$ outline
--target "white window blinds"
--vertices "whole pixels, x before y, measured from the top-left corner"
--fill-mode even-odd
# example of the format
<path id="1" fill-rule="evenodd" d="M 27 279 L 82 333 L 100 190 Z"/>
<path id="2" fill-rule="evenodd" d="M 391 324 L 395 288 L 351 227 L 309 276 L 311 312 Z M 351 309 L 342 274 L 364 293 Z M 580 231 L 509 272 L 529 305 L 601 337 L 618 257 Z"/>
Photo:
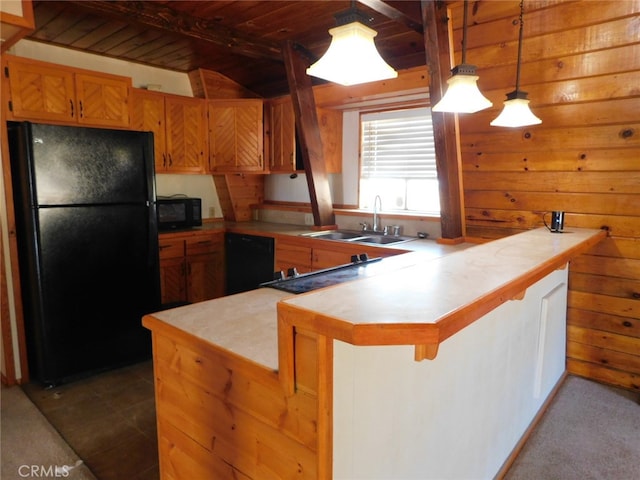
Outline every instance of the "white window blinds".
<path id="1" fill-rule="evenodd" d="M 414 109 L 364 114 L 361 119 L 362 131 L 361 160 L 361 178 L 366 179 L 437 179 L 435 151 L 431 114 L 428 108 Z"/>

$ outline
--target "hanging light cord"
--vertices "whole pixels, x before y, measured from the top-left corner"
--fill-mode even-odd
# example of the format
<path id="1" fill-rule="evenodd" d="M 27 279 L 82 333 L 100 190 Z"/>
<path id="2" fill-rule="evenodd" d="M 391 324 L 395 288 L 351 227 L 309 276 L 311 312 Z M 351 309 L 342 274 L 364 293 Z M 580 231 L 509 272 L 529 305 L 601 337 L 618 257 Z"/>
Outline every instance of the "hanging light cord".
<path id="1" fill-rule="evenodd" d="M 519 91 L 520 79 L 520 72 L 522 51 L 523 31 L 523 20 L 524 0 L 520 0 L 519 33 L 518 47 L 517 66 L 516 77 L 515 92 Z"/>
<path id="2" fill-rule="evenodd" d="M 467 30 L 468 8 L 468 0 L 464 0 L 463 21 L 463 26 L 462 49 L 462 59 L 461 63 L 466 65 L 466 52 L 467 34 Z"/>

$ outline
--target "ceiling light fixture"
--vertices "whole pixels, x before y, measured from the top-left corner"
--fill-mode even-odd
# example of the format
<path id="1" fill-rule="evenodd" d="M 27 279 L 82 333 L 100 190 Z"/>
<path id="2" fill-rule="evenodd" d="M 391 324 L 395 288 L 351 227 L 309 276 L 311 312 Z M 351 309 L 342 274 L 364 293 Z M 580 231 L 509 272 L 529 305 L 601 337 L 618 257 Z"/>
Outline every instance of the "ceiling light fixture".
<path id="1" fill-rule="evenodd" d="M 507 94 L 507 99 L 504 103 L 504 107 L 500 115 L 489 124 L 493 126 L 512 127 L 518 127 L 543 123 L 542 120 L 534 115 L 529 108 L 529 101 L 527 97 L 527 92 L 519 90 L 520 80 L 521 58 L 522 51 L 523 25 L 524 2 L 521 0 L 520 4 L 519 31 L 517 66 L 515 90 Z"/>
<path id="2" fill-rule="evenodd" d="M 483 96 L 476 83 L 479 77 L 476 74 L 476 65 L 471 65 L 466 63 L 467 20 L 468 12 L 468 0 L 464 0 L 463 38 L 462 43 L 462 63 L 456 66 L 451 70 L 452 76 L 447 80 L 448 86 L 447 92 L 436 105 L 432 107 L 432 111 L 439 112 L 462 113 L 473 113 L 488 108 L 492 106 L 492 102 Z"/>
<path id="3" fill-rule="evenodd" d="M 332 39 L 329 47 L 325 55 L 308 68 L 306 74 L 347 86 L 398 77 L 397 72 L 383 60 L 376 48 L 374 41 L 377 32 L 364 24 L 371 20 L 356 8 L 353 1 L 350 9 L 335 15 L 336 21 L 338 26 L 329 30 Z"/>

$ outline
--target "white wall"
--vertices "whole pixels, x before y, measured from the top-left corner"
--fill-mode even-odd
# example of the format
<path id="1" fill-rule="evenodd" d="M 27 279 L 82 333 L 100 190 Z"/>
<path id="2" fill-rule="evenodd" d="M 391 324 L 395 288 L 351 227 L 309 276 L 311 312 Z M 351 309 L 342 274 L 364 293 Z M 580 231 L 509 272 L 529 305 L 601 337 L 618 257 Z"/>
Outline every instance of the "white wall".
<path id="1" fill-rule="evenodd" d="M 24 16 L 23 15 L 22 0 L 2 0 L 0 3 L 0 11 L 8 13 L 20 17 Z"/>
<path id="2" fill-rule="evenodd" d="M 359 160 L 358 162 L 359 148 L 360 116 L 359 111 L 348 111 L 343 113 L 343 146 L 342 175 L 342 202 L 338 202 L 345 205 L 359 205 Z"/>
<path id="3" fill-rule="evenodd" d="M 271 174 L 266 176 L 265 181 L 265 199 L 273 201 L 309 203 L 310 199 L 306 177 L 304 173 L 299 173 L 293 179 L 290 174 Z M 342 204 L 342 200 L 341 179 L 342 175 L 338 174 L 328 174 L 329 186 L 333 203 Z"/>
<path id="4" fill-rule="evenodd" d="M 566 310 L 568 268 L 555 271 L 527 289 L 525 299 L 508 301 L 442 343 L 435 359 L 414 362 L 414 346 L 355 347 L 339 341 L 334 342 L 334 479 L 367 480 L 489 479 L 495 476 L 540 409 L 565 370 Z"/>
<path id="5" fill-rule="evenodd" d="M 162 85 L 161 92 L 193 97 L 190 81 L 187 74 L 180 73 L 146 66 L 134 63 L 121 61 L 107 57 L 89 54 L 78 51 L 58 47 L 28 40 L 21 40 L 7 52 L 18 56 L 84 69 L 124 76 L 131 77 L 133 86 L 137 88 L 144 88 L 150 84 Z"/>
<path id="6" fill-rule="evenodd" d="M 222 218 L 222 211 L 218 196 L 217 196 L 212 175 L 160 174 L 156 174 L 156 182 L 157 194 L 160 196 L 170 196 L 178 194 L 185 194 L 186 196 L 200 198 L 202 199 L 202 210 L 203 218 Z"/>
<path id="7" fill-rule="evenodd" d="M 265 177 L 265 187 L 264 196 L 265 200 L 276 201 L 284 201 L 306 203 L 310 202 L 310 198 L 306 178 L 304 174 L 299 174 L 292 179 L 290 174 L 272 174 Z"/>

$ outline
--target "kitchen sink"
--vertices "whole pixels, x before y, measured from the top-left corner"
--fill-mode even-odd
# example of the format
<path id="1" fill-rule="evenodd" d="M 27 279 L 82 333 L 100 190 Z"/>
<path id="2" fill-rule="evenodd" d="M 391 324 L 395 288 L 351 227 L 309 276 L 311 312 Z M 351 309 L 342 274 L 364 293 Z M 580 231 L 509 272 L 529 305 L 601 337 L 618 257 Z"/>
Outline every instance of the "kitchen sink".
<path id="1" fill-rule="evenodd" d="M 385 236 L 383 235 L 377 235 L 373 236 L 369 236 L 356 239 L 354 241 L 365 243 L 380 244 L 393 244 L 411 240 L 411 238 L 409 237 Z"/>
<path id="2" fill-rule="evenodd" d="M 343 241 L 357 243 L 364 243 L 384 245 L 394 244 L 412 240 L 414 237 L 398 236 L 384 235 L 380 233 L 345 230 L 332 230 L 330 231 L 317 232 L 301 234 L 303 236 L 315 238 L 319 239 Z"/>
<path id="3" fill-rule="evenodd" d="M 315 238 L 327 239 L 332 240 L 352 240 L 359 237 L 362 237 L 362 233 L 358 232 L 348 231 L 325 231 L 323 232 L 316 232 L 308 234 L 303 234 L 303 236 L 307 236 Z"/>

